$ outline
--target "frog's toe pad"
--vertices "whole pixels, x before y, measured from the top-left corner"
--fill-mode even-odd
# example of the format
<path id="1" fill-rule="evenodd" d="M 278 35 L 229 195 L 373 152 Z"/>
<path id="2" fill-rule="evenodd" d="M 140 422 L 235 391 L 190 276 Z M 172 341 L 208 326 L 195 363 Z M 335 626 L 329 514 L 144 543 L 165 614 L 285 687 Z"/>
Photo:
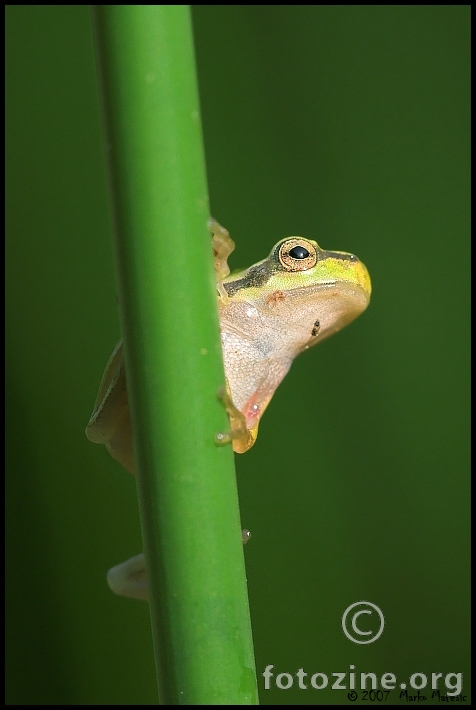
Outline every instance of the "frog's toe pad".
<path id="1" fill-rule="evenodd" d="M 107 581 L 109 586 L 114 593 L 119 595 L 142 600 L 148 600 L 148 594 L 144 554 L 140 554 L 110 569 L 107 574 Z"/>
<path id="2" fill-rule="evenodd" d="M 242 543 L 245 544 L 248 542 L 251 537 L 251 533 L 250 531 L 246 529 L 242 529 Z"/>
<path id="3" fill-rule="evenodd" d="M 231 432 L 220 432 L 215 435 L 215 444 L 220 446 L 224 446 L 232 441 L 232 437 Z"/>

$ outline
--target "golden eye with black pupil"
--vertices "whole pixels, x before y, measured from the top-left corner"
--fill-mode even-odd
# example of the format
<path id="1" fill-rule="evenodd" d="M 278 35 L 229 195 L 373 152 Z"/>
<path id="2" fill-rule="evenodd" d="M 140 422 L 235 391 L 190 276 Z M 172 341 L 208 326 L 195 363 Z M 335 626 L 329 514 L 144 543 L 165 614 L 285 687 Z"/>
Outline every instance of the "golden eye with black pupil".
<path id="1" fill-rule="evenodd" d="M 279 249 L 278 254 L 279 261 L 283 268 L 287 271 L 295 272 L 308 270 L 314 267 L 318 258 L 316 250 L 313 244 L 306 240 L 301 238 L 290 238 L 282 243 Z"/>

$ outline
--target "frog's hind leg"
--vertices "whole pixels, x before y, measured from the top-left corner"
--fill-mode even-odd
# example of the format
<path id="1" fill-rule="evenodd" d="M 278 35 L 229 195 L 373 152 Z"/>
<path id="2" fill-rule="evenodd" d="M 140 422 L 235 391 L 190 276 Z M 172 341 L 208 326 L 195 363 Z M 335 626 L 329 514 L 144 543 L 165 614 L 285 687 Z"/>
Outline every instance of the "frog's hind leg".
<path id="1" fill-rule="evenodd" d="M 89 440 L 94 443 L 104 444 L 108 453 L 131 473 L 135 473 L 130 415 L 129 411 L 127 386 L 123 354 L 122 341 L 119 341 L 105 368 L 91 417 L 86 428 L 86 435 Z"/>

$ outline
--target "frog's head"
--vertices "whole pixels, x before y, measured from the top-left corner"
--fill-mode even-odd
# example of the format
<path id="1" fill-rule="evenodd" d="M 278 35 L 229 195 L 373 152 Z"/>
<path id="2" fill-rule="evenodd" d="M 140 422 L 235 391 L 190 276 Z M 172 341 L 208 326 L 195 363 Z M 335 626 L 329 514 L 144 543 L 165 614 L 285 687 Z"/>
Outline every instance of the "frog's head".
<path id="1" fill-rule="evenodd" d="M 363 263 L 354 254 L 338 251 L 328 251 L 321 249 L 315 241 L 294 236 L 282 240 L 275 245 L 267 258 L 234 277 L 231 283 L 224 283 L 228 294 L 236 299 L 254 303 L 263 318 L 279 319 L 281 323 L 294 331 L 301 324 L 299 336 L 294 342 L 298 351 L 302 351 L 343 328 L 365 310 L 370 300 L 371 286 L 369 274 Z"/>

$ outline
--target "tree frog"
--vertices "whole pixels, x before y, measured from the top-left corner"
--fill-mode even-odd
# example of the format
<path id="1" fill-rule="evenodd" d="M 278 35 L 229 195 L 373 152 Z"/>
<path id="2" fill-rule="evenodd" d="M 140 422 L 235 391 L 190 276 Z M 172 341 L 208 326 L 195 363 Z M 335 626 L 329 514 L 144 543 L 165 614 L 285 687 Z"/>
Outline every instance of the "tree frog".
<path id="1" fill-rule="evenodd" d="M 345 252 L 324 250 L 313 240 L 295 236 L 282 239 L 272 249 L 268 257 L 245 270 L 231 274 L 227 261 L 235 246 L 227 230 L 211 218 L 209 222 L 215 266 L 222 346 L 227 388 L 220 395 L 230 419 L 230 431 L 217 434 L 215 440 L 217 444 L 231 443 L 236 453 L 244 453 L 252 447 L 257 437 L 259 422 L 276 389 L 288 371 L 294 357 L 343 328 L 365 310 L 369 302 L 371 291 L 370 277 L 366 268 L 356 256 Z M 126 381 L 121 342 L 118 343 L 107 364 L 86 432 L 89 441 L 104 444 L 109 453 L 128 470 L 135 473 Z M 144 558 L 140 555 L 108 571 L 108 581 L 114 592 L 138 598 L 147 598 Z"/>

